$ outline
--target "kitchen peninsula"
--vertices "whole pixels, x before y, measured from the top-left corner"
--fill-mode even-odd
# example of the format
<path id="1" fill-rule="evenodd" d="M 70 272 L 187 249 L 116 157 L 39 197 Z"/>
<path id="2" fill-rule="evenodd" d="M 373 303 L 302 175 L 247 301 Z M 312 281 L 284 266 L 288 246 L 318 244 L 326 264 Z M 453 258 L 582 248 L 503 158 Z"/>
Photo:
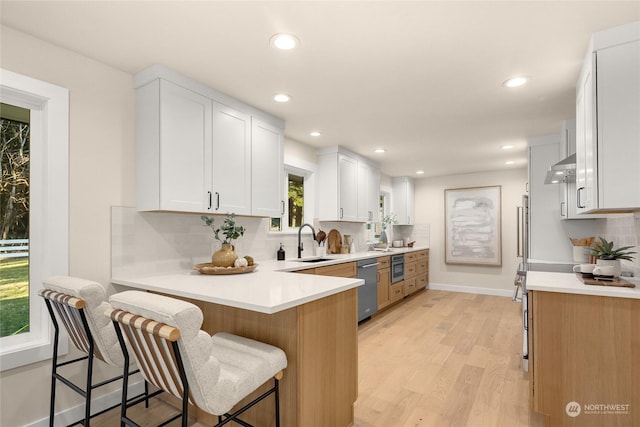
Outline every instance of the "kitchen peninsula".
<path id="1" fill-rule="evenodd" d="M 162 274 L 133 277 L 112 277 L 113 284 L 161 293 L 187 300 L 202 309 L 204 316 L 202 329 L 213 335 L 216 331 L 224 331 L 244 336 L 278 346 L 285 351 L 289 363 L 281 383 L 281 421 L 283 426 L 347 426 L 353 423 L 353 405 L 357 397 L 357 287 L 364 282 L 359 279 L 297 274 L 285 271 L 296 267 L 303 268 L 309 264 L 294 261 L 282 262 L 268 261 L 260 264 L 254 273 L 230 275 L 204 275 L 188 270 Z M 246 422 L 263 426 L 266 420 L 272 420 L 273 405 L 257 405 L 247 412 Z M 216 423 L 206 413 L 198 411 L 198 419 L 203 422 Z"/>
<path id="2" fill-rule="evenodd" d="M 530 404 L 533 410 L 545 414 L 547 426 L 623 426 L 640 425 L 640 366 L 637 362 L 640 358 L 640 280 L 627 279 L 636 284 L 635 288 L 584 285 L 575 274 L 559 273 L 529 272 L 527 278 L 528 299 Z"/>

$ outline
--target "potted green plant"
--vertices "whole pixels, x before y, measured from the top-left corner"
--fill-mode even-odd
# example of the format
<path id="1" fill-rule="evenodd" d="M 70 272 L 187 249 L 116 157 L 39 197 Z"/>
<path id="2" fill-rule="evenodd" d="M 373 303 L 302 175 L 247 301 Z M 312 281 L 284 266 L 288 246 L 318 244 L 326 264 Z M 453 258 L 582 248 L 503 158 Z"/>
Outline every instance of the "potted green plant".
<path id="1" fill-rule="evenodd" d="M 593 244 L 590 251 L 592 255 L 597 258 L 596 265 L 608 265 L 613 266 L 615 277 L 619 277 L 621 272 L 621 267 L 620 260 L 632 261 L 633 259 L 632 255 L 637 253 L 629 250 L 634 246 L 625 246 L 614 249 L 614 241 L 609 242 L 602 237 L 599 237 L 599 241 Z"/>
<path id="2" fill-rule="evenodd" d="M 395 215 L 393 212 L 383 216 L 381 220 L 381 231 L 379 240 L 383 243 L 388 243 L 388 237 L 386 233 L 386 230 L 388 226 L 393 224 L 397 224 L 397 220 Z"/>
<path id="3" fill-rule="evenodd" d="M 236 259 L 238 258 L 235 252 L 235 249 L 232 243 L 235 240 L 244 235 L 245 229 L 244 227 L 236 224 L 235 218 L 235 214 L 231 212 L 219 227 L 215 227 L 215 219 L 207 216 L 200 216 L 204 223 L 212 229 L 216 240 L 220 241 L 222 245 L 220 250 L 216 251 L 212 256 L 212 263 L 214 266 L 227 267 L 232 267 Z"/>

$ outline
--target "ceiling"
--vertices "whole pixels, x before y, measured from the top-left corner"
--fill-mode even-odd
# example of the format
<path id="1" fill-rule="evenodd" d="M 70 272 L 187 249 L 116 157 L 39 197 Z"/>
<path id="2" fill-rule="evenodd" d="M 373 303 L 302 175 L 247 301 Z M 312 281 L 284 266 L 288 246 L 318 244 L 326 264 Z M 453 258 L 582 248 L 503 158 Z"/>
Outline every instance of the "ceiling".
<path id="1" fill-rule="evenodd" d="M 431 176 L 484 171 L 526 166 L 526 137 L 559 132 L 563 119 L 575 117 L 575 83 L 592 32 L 640 20 L 640 2 L 583 1 L 409 1 L 371 1 L 275 1 L 2 1 L 0 5 L 1 23 L 133 74 L 153 64 L 163 64 L 234 97 L 286 120 L 286 137 L 316 147 L 339 145 L 380 162 L 384 174 L 414 176 L 418 169 Z M 270 36 L 283 32 L 294 33 L 302 43 L 294 51 L 277 51 L 269 45 Z M 501 82 L 515 75 L 531 76 L 529 85 L 513 89 L 504 88 Z M 276 104 L 271 97 L 281 91 L 294 98 L 287 104 Z M 318 138 L 308 135 L 313 129 L 323 133 Z M 384 154 L 373 153 L 374 148 L 388 149 Z M 510 151 L 499 148 L 505 144 L 515 145 Z M 507 159 L 516 163 L 506 167 Z"/>

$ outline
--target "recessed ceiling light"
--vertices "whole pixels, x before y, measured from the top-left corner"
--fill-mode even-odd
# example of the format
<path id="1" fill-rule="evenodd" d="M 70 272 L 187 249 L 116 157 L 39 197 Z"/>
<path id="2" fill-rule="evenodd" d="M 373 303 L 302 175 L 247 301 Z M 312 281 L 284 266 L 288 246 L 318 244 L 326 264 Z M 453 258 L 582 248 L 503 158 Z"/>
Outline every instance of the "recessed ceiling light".
<path id="1" fill-rule="evenodd" d="M 382 153 L 386 152 L 386 149 L 380 148 L 379 149 L 375 149 L 374 152 L 377 153 Z"/>
<path id="2" fill-rule="evenodd" d="M 504 145 L 500 147 L 502 148 L 501 149 L 505 150 L 512 149 L 513 147 L 513 145 Z"/>
<path id="3" fill-rule="evenodd" d="M 321 135 L 322 134 L 318 131 L 312 131 L 311 133 L 310 131 L 310 136 L 317 137 Z"/>
<path id="4" fill-rule="evenodd" d="M 281 50 L 290 50 L 296 47 L 299 43 L 299 39 L 295 36 L 291 34 L 279 33 L 281 34 L 276 34 L 272 36 L 270 40 L 270 44 L 274 47 Z"/>
<path id="5" fill-rule="evenodd" d="M 424 171 L 423 170 L 420 170 L 416 171 L 416 174 L 420 174 L 418 175 L 424 174 Z"/>
<path id="6" fill-rule="evenodd" d="M 281 93 L 279 94 L 274 95 L 273 99 L 277 102 L 282 103 L 288 102 L 291 100 L 291 96 L 287 94 Z"/>
<path id="7" fill-rule="evenodd" d="M 510 161 L 506 161 L 505 164 L 506 165 L 513 165 L 515 162 L 512 160 L 508 160 Z"/>
<path id="8" fill-rule="evenodd" d="M 514 77 L 507 80 L 503 82 L 503 86 L 510 88 L 513 88 L 522 86 L 528 82 L 529 78 L 525 76 L 517 76 L 519 77 Z"/>
<path id="9" fill-rule="evenodd" d="M 556 184 L 560 182 L 557 180 L 552 180 L 551 182 L 552 184 Z"/>
<path id="10" fill-rule="evenodd" d="M 555 175 L 562 175 L 565 173 L 561 171 L 557 171 L 556 170 Z"/>

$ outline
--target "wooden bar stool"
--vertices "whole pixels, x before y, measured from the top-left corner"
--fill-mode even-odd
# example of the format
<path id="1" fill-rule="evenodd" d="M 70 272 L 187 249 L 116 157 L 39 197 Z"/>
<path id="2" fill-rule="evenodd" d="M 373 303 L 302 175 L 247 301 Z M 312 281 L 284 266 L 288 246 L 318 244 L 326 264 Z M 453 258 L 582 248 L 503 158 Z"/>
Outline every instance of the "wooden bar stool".
<path id="1" fill-rule="evenodd" d="M 287 365 L 286 355 L 280 348 L 239 336 L 221 332 L 211 336 L 200 328 L 203 321 L 202 311 L 191 303 L 155 294 L 138 291 L 126 291 L 112 296 L 109 300 L 113 308 L 107 310 L 106 314 L 111 318 L 116 329 L 121 347 L 128 346 L 130 352 L 135 358 L 146 381 L 182 400 L 182 411 L 161 425 L 182 417 L 182 427 L 187 425 L 189 403 L 210 414 L 219 416 L 215 427 L 225 425 L 232 420 L 244 426 L 251 426 L 237 417 L 273 393 L 275 400 L 275 424 L 279 427 L 279 382 Z M 229 413 L 236 404 L 267 382 L 271 378 L 275 379 L 272 387 L 233 413 Z M 128 405 L 124 402 L 121 409 L 121 425 L 138 426 L 126 413 Z M 126 387 L 123 387 L 122 401 L 127 402 Z M 125 367 L 129 361 L 125 351 Z"/>
<path id="2" fill-rule="evenodd" d="M 44 298 L 54 329 L 54 343 L 53 350 L 49 426 L 54 426 L 56 385 L 58 380 L 85 398 L 84 418 L 72 424 L 81 423 L 88 427 L 90 418 L 121 405 L 119 403 L 97 413 L 91 414 L 91 398 L 93 389 L 112 383 L 138 371 L 129 372 L 128 369 L 121 375 L 93 384 L 93 361 L 97 359 L 111 366 L 124 369 L 124 357 L 115 332 L 108 319 L 104 315 L 104 311 L 110 306 L 106 300 L 106 292 L 103 286 L 96 282 L 68 276 L 57 276 L 46 279 L 43 283 L 44 289 L 39 291 L 39 295 Z M 58 346 L 60 330 L 60 322 L 64 326 L 73 345 L 86 355 L 75 359 L 58 363 Z M 61 374 L 57 369 L 87 360 L 86 381 L 83 388 Z M 131 399 L 137 403 L 144 400 L 148 406 L 148 389 L 145 382 L 145 392 Z"/>

